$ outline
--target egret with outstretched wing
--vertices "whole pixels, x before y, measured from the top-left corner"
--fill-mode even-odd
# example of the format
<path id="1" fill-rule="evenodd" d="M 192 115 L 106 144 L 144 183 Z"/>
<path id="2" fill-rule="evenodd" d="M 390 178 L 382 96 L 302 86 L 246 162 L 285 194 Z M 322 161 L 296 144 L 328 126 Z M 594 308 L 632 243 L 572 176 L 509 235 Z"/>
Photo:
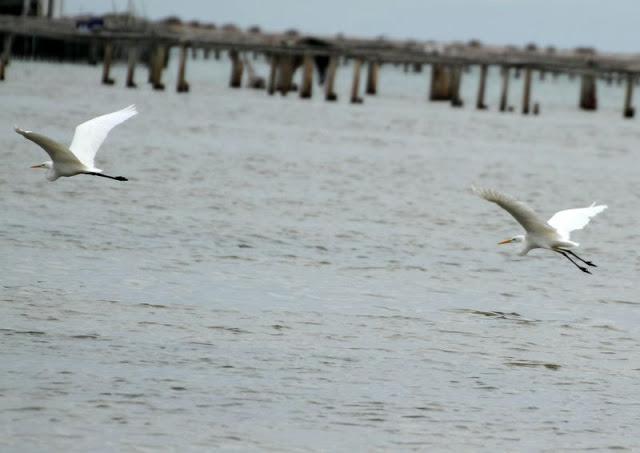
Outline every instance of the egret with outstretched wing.
<path id="1" fill-rule="evenodd" d="M 67 147 L 43 135 L 30 131 L 23 130 L 16 127 L 15 131 L 42 147 L 49 155 L 53 159 L 31 167 L 48 169 L 47 180 L 54 181 L 60 177 L 68 177 L 80 174 L 85 174 L 104 177 L 120 181 L 127 181 L 127 178 L 120 176 L 110 176 L 102 173 L 101 169 L 96 168 L 94 162 L 96 153 L 106 138 L 111 129 L 138 113 L 134 104 L 121 110 L 94 118 L 77 126 L 71 145 Z"/>
<path id="2" fill-rule="evenodd" d="M 548 249 L 563 255 L 583 272 L 590 273 L 588 269 L 575 262 L 570 255 L 576 258 L 588 266 L 597 267 L 590 261 L 583 260 L 571 250 L 577 248 L 579 244 L 570 240 L 570 232 L 584 228 L 592 218 L 606 209 L 607 205 L 597 205 L 593 203 L 590 207 L 563 210 L 556 213 L 546 222 L 525 204 L 497 191 L 489 189 L 479 189 L 472 186 L 472 191 L 488 201 L 495 203 L 511 214 L 515 219 L 525 229 L 526 235 L 518 235 L 506 240 L 499 242 L 499 244 L 516 243 L 521 242 L 525 243 L 519 255 L 525 255 L 531 250 L 537 248 Z"/>

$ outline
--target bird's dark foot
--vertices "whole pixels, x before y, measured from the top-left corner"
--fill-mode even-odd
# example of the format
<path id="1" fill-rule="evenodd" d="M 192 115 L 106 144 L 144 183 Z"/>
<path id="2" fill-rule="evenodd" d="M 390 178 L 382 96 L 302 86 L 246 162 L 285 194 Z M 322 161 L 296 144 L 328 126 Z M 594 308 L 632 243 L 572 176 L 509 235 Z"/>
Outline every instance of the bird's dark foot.
<path id="1" fill-rule="evenodd" d="M 586 264 L 589 266 L 593 267 L 597 267 L 597 265 L 596 265 L 590 261 L 585 261 L 585 265 Z"/>
<path id="2" fill-rule="evenodd" d="M 128 179 L 122 176 L 118 176 L 114 178 L 115 180 L 122 181 L 128 181 Z"/>
<path id="3" fill-rule="evenodd" d="M 579 267 L 580 270 L 586 273 L 591 274 L 591 273 L 587 268 L 583 267 Z"/>

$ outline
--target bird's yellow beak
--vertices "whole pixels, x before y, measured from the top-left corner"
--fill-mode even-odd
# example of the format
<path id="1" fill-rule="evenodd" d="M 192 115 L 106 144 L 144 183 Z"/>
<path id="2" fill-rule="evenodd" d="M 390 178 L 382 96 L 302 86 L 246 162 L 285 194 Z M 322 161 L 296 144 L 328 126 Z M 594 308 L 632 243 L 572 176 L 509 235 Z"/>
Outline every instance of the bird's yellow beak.
<path id="1" fill-rule="evenodd" d="M 510 243 L 514 240 L 511 239 L 508 239 L 501 241 L 497 244 L 501 245 L 505 244 Z"/>

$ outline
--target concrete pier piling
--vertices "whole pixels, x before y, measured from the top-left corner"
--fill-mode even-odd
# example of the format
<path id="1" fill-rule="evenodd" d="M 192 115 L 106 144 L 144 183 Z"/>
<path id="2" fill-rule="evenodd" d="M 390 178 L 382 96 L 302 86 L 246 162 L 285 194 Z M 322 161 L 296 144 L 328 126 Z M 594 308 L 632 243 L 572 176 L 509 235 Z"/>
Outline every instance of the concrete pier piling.
<path id="1" fill-rule="evenodd" d="M 112 61 L 113 53 L 113 45 L 111 42 L 107 42 L 104 47 L 103 69 L 102 80 L 102 84 L 107 85 L 113 85 L 116 81 L 110 77 L 110 70 Z"/>
<path id="2" fill-rule="evenodd" d="M 579 105 L 580 109 L 585 110 L 597 110 L 597 103 L 596 80 L 594 76 L 590 74 L 585 74 L 581 76 L 581 81 L 580 98 Z"/>
<path id="3" fill-rule="evenodd" d="M 325 81 L 325 97 L 326 101 L 337 101 L 337 96 L 334 90 L 335 78 L 338 65 L 338 58 L 335 56 L 331 56 L 330 58 L 326 76 Z"/>
<path id="4" fill-rule="evenodd" d="M 160 91 L 166 89 L 162 81 L 162 72 L 165 66 L 166 56 L 166 49 L 164 45 L 158 45 L 155 50 L 151 60 L 150 75 L 150 81 L 154 90 L 158 90 Z"/>
<path id="5" fill-rule="evenodd" d="M 430 88 L 430 95 L 429 99 L 432 101 L 447 101 L 451 99 L 451 69 L 439 64 L 432 64 L 432 72 Z"/>
<path id="6" fill-rule="evenodd" d="M 178 73 L 176 89 L 177 93 L 185 93 L 189 91 L 189 84 L 186 80 L 186 65 L 188 53 L 188 45 L 184 44 L 180 47 L 180 55 Z"/>
<path id="7" fill-rule="evenodd" d="M 530 112 L 531 84 L 532 80 L 532 68 L 526 68 L 525 71 L 523 92 L 522 109 L 522 114 L 528 115 Z"/>
<path id="8" fill-rule="evenodd" d="M 270 69 L 268 81 L 268 94 L 273 95 L 276 90 L 277 72 L 279 64 L 279 57 L 276 55 L 272 55 L 270 59 Z"/>
<path id="9" fill-rule="evenodd" d="M 463 102 L 460 95 L 460 89 L 462 77 L 462 67 L 452 67 L 451 70 L 451 83 L 450 87 L 451 105 L 454 107 L 463 107 Z"/>
<path id="10" fill-rule="evenodd" d="M 479 84 L 477 96 L 476 109 L 483 110 L 487 109 L 487 105 L 485 103 L 485 96 L 486 82 L 488 67 L 486 64 L 480 66 Z"/>
<path id="11" fill-rule="evenodd" d="M 229 84 L 231 88 L 240 88 L 242 84 L 242 77 L 243 73 L 244 65 L 236 50 L 232 50 L 228 53 L 232 62 L 232 67 L 231 71 L 230 84 Z"/>
<path id="12" fill-rule="evenodd" d="M 313 57 L 310 55 L 305 55 L 303 65 L 302 80 L 300 92 L 300 98 L 306 99 L 312 97 L 313 82 L 313 74 L 314 66 Z"/>
<path id="13" fill-rule="evenodd" d="M 94 66 L 98 64 L 98 42 L 96 39 L 92 39 L 89 44 L 88 55 L 88 62 L 89 64 Z"/>
<path id="14" fill-rule="evenodd" d="M 280 61 L 278 72 L 278 76 L 277 89 L 280 91 L 281 95 L 286 96 L 289 91 L 292 91 L 293 87 L 294 64 L 293 57 L 289 56 L 281 56 Z"/>
<path id="15" fill-rule="evenodd" d="M 510 68 L 506 66 L 501 68 L 502 81 L 501 92 L 500 104 L 499 109 L 502 112 L 508 111 L 508 94 L 510 75 Z"/>
<path id="16" fill-rule="evenodd" d="M 626 85 L 624 105 L 623 116 L 625 118 L 633 118 L 635 113 L 635 109 L 632 105 L 633 92 L 634 84 L 634 78 L 632 74 L 627 74 L 627 81 Z"/>
<path id="17" fill-rule="evenodd" d="M 11 52 L 11 49 L 13 41 L 13 35 L 9 34 L 4 36 L 2 50 L 0 54 L 0 81 L 5 80 L 5 71 L 8 64 Z"/>
<path id="18" fill-rule="evenodd" d="M 250 60 L 243 56 L 242 61 L 247 71 L 247 76 L 248 74 L 246 86 L 250 88 L 257 89 L 264 89 L 266 85 L 264 78 L 260 76 L 256 73 Z"/>
<path id="19" fill-rule="evenodd" d="M 352 83 L 351 96 L 350 102 L 354 104 L 359 104 L 363 102 L 363 99 L 359 95 L 360 75 L 362 63 L 362 59 L 356 59 L 354 63 L 353 79 Z"/>
<path id="20" fill-rule="evenodd" d="M 368 64 L 367 79 L 366 90 L 366 94 L 371 95 L 377 95 L 378 78 L 379 68 L 379 63 L 375 61 L 370 61 Z"/>
<path id="21" fill-rule="evenodd" d="M 126 75 L 126 86 L 129 88 L 136 88 L 137 86 L 135 82 L 135 69 L 137 61 L 138 55 L 138 49 L 134 46 L 130 46 L 128 50 L 127 77 Z"/>

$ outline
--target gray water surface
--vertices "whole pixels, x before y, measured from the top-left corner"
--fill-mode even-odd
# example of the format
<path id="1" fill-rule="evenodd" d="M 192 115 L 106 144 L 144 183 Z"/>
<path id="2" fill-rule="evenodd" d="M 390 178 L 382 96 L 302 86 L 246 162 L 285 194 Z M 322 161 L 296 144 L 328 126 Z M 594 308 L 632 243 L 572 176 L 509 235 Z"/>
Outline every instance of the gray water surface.
<path id="1" fill-rule="evenodd" d="M 5 451 L 564 451 L 640 449 L 640 298 L 638 294 L 640 202 L 638 180 L 639 122 L 621 120 L 622 87 L 600 87 L 602 109 L 592 114 L 576 111 L 578 85 L 562 79 L 534 85 L 534 99 L 542 104 L 541 117 L 497 114 L 497 76 L 487 92 L 492 111 L 473 111 L 474 75 L 465 78 L 465 109 L 425 102 L 428 77 L 383 68 L 379 96 L 352 107 L 347 101 L 350 71 L 340 69 L 340 103 L 326 103 L 317 96 L 310 101 L 227 88 L 229 64 L 199 61 L 189 67 L 192 94 L 173 93 L 174 66 L 167 75 L 168 92 L 123 89 L 124 68 L 117 68 L 118 87 L 99 86 L 100 68 L 14 61 L 0 87 L 0 194 L 1 295 L 0 300 L 0 450 Z M 598 264 L 592 276 L 581 273 L 563 258 L 541 250 L 519 258 L 516 247 L 495 245 L 521 229 L 503 210 L 468 193 L 470 184 L 497 188 L 525 200 L 547 217 L 561 209 L 605 202 L 610 208 L 575 236 L 583 255 Z M 76 123 L 136 102 L 141 114 L 113 130 L 98 156 L 98 168 L 131 178 L 126 184 L 82 175 L 51 182 L 29 166 L 47 160 L 44 152 L 12 131 L 14 123 L 69 143 Z M 514 81 L 513 103 L 519 99 L 519 83 Z"/>

